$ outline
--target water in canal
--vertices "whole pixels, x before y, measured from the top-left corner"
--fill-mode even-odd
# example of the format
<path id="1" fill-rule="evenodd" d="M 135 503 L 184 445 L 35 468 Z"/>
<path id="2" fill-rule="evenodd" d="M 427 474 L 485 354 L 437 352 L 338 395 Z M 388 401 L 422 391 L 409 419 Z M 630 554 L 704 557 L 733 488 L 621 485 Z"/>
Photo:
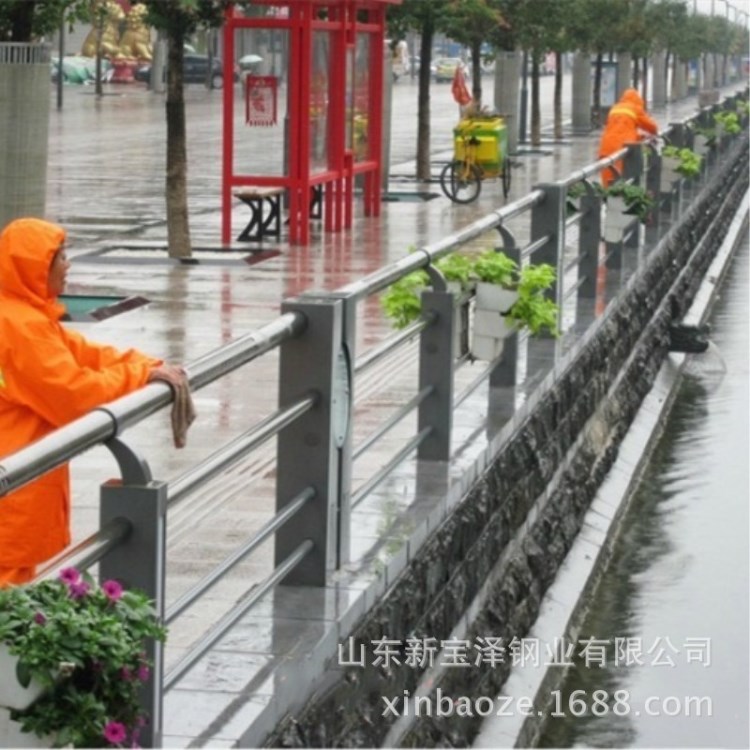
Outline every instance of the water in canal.
<path id="1" fill-rule="evenodd" d="M 627 638 L 641 664 L 626 665 L 629 659 L 621 654 L 616 667 L 614 649 L 610 646 L 603 669 L 593 660 L 587 668 L 580 660 L 570 669 L 559 696 L 563 714 L 578 713 L 583 704 L 570 701 L 581 696 L 589 706 L 585 716 L 549 719 L 540 745 L 544 747 L 749 747 L 749 672 L 749 488 L 748 241 L 737 253 L 712 314 L 712 339 L 722 356 L 708 354 L 692 358 L 664 433 L 657 446 L 625 524 L 611 564 L 597 593 L 581 635 L 611 641 Z M 600 717 L 591 713 L 594 690 L 608 693 L 608 708 L 599 708 Z M 621 692 L 620 717 L 613 712 L 615 690 Z"/>

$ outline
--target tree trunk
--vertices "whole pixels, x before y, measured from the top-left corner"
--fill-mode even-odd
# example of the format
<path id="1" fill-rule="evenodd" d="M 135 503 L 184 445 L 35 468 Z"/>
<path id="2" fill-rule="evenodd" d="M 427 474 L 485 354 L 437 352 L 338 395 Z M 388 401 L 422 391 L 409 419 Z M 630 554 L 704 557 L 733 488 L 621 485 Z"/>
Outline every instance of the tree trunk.
<path id="1" fill-rule="evenodd" d="M 563 74 L 562 67 L 562 53 L 556 50 L 555 57 L 554 107 L 554 138 L 559 141 L 563 139 L 562 120 L 562 78 Z"/>
<path id="2" fill-rule="evenodd" d="M 644 56 L 642 59 L 642 97 L 645 104 L 648 100 L 649 93 L 648 84 L 648 57 Z"/>
<path id="3" fill-rule="evenodd" d="M 167 129 L 166 201 L 169 256 L 173 258 L 191 257 L 191 247 L 187 195 L 187 156 L 183 76 L 184 38 L 181 33 L 170 33 L 168 43 L 167 88 L 166 109 Z"/>
<path id="4" fill-rule="evenodd" d="M 477 113 L 481 107 L 482 98 L 481 75 L 481 42 L 474 42 L 471 47 L 472 81 L 472 97 L 476 107 Z"/>
<path id="5" fill-rule="evenodd" d="M 596 58 L 593 99 L 593 108 L 592 125 L 597 128 L 602 126 L 601 105 L 601 87 L 602 73 L 603 53 L 598 51 Z"/>
<path id="6" fill-rule="evenodd" d="M 434 34 L 434 26 L 431 21 L 425 23 L 421 31 L 419 80 L 418 101 L 417 165 L 417 179 L 427 181 L 431 180 L 430 151 L 430 75 L 431 53 Z"/>
<path id="7" fill-rule="evenodd" d="M 95 60 L 95 95 L 102 98 L 103 94 L 101 70 L 102 66 L 102 51 L 101 47 L 103 32 L 103 27 L 104 19 L 101 11 L 97 10 L 96 30 L 95 41 L 96 39 Z M 62 70 L 62 59 L 60 63 Z"/>
<path id="8" fill-rule="evenodd" d="M 535 49 L 532 53 L 531 88 L 531 146 L 538 147 L 541 143 L 541 131 L 540 98 L 540 52 Z"/>
<path id="9" fill-rule="evenodd" d="M 632 78 L 631 86 L 638 91 L 640 79 L 640 73 L 639 58 L 636 56 L 633 61 Z"/>

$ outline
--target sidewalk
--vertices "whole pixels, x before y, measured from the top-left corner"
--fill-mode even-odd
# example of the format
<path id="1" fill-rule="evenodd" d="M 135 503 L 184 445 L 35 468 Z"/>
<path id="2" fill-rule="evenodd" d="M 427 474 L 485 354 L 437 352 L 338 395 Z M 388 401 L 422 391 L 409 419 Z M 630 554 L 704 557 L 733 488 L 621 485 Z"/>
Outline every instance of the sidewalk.
<path id="1" fill-rule="evenodd" d="M 63 113 L 52 112 L 47 216 L 70 228 L 70 294 L 145 295 L 150 304 L 101 322 L 75 324 L 91 338 L 124 347 L 133 346 L 176 362 L 188 362 L 276 318 L 281 300 L 310 289 L 335 289 L 403 256 L 408 248 L 436 241 L 503 204 L 500 181 L 485 183 L 479 201 L 466 207 L 450 203 L 437 184 L 419 185 L 412 181 L 413 167 L 403 163 L 391 169 L 393 192 L 424 191 L 439 194 L 434 199 L 384 202 L 380 220 L 366 219 L 357 211 L 353 229 L 334 236 L 315 233 L 309 248 L 264 243 L 262 254 L 252 245 L 232 244 L 231 252 L 219 255 L 220 102 L 215 93 L 192 87 L 188 92 L 191 227 L 197 265 L 171 262 L 162 250 L 167 235 L 163 217 L 163 106 L 150 92 L 132 90 L 96 103 L 86 90 L 69 90 Z M 268 596 L 236 630 L 167 697 L 165 731 L 172 746 L 185 746 L 189 738 L 224 737 L 210 746 L 230 746 L 248 727 L 251 717 L 272 706 L 274 691 L 303 689 L 321 666 L 320 660 L 406 562 L 384 553 L 383 542 L 402 503 L 379 498 L 359 514 L 352 561 L 379 559 L 387 569 L 381 583 L 313 592 L 286 591 L 272 603 Z M 168 602 L 172 601 L 262 526 L 273 514 L 274 448 L 269 446 L 182 505 L 169 518 Z M 182 452 L 173 450 L 168 415 L 158 414 L 125 434 L 125 440 L 141 450 L 157 479 L 171 479 L 269 413 L 276 402 L 276 373 L 261 363 L 243 369 L 195 394 L 199 417 Z M 172 665 L 226 608 L 272 570 L 269 544 L 208 594 L 207 602 L 177 621 L 170 635 L 166 661 Z M 510 202 L 524 195 L 536 184 L 557 179 L 595 160 L 598 132 L 515 157 Z M 73 462 L 75 540 L 81 539 L 97 527 L 99 484 L 118 472 L 107 450 L 98 448 Z M 368 306 L 361 333 L 371 345 L 391 332 L 376 305 Z M 387 364 L 357 389 L 358 402 L 399 376 L 399 362 Z M 697 97 L 652 113 L 663 127 L 696 111 Z M 488 416 L 478 411 L 471 421 L 457 426 L 462 439 L 484 430 Z M 209 728 L 214 717 L 234 704 L 237 714 L 216 732 Z M 381 396 L 378 408 L 391 407 L 398 395 L 395 388 Z M 236 205 L 234 235 L 244 222 L 244 206 Z M 372 472 L 373 467 L 355 467 L 355 482 Z M 237 693 L 255 696 L 237 707 Z M 481 247 L 494 246 L 496 237 L 490 233 Z M 452 152 L 435 153 L 436 166 Z M 294 658 L 294 676 L 284 670 Z M 256 675 L 248 683 L 247 669 Z"/>

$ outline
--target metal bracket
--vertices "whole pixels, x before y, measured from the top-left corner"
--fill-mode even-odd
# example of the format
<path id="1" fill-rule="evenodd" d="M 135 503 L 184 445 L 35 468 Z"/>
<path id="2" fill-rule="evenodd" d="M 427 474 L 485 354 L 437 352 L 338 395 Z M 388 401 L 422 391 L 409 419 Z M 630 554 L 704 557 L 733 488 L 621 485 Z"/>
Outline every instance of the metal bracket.
<path id="1" fill-rule="evenodd" d="M 120 470 L 122 480 L 125 485 L 145 486 L 153 481 L 153 476 L 147 461 L 136 451 L 119 438 L 115 437 L 103 443 L 113 455 L 117 462 Z"/>

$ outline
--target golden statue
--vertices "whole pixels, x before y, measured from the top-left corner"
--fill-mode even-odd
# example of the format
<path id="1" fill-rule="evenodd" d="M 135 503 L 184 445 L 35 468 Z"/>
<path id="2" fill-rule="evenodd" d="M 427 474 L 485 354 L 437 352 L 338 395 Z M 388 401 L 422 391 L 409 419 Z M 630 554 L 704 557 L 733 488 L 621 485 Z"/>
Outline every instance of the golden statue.
<path id="1" fill-rule="evenodd" d="M 118 57 L 133 58 L 143 61 L 151 61 L 153 56 L 150 31 L 144 20 L 148 10 L 144 5 L 139 3 L 132 6 L 126 18 L 126 29 L 120 39 Z"/>
<path id="2" fill-rule="evenodd" d="M 117 55 L 119 47 L 120 29 L 120 23 L 126 17 L 119 4 L 113 0 L 106 0 L 104 4 L 96 7 L 103 7 L 104 17 L 99 48 L 103 57 L 111 58 Z M 97 30 L 95 26 L 88 34 L 83 44 L 81 54 L 87 57 L 95 57 L 97 49 Z"/>

